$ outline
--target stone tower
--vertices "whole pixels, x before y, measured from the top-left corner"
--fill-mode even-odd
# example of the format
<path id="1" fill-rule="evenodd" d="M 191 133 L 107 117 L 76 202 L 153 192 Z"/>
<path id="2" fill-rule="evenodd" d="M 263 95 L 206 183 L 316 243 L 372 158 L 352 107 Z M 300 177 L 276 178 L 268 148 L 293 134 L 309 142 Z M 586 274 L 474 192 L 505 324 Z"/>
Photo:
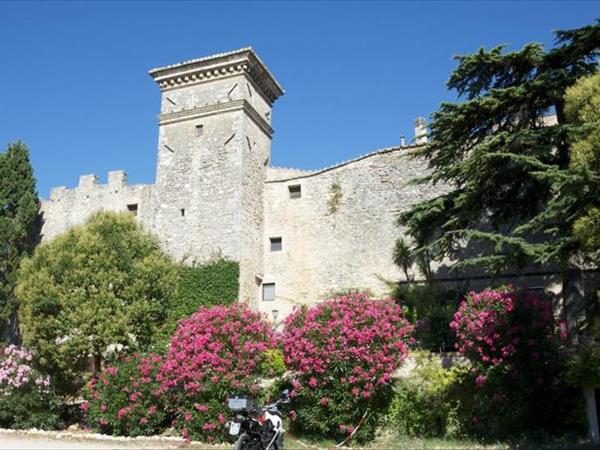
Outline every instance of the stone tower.
<path id="1" fill-rule="evenodd" d="M 245 48 L 234 51 L 155 69 L 149 72 L 161 90 L 161 108 L 160 112 L 156 182 L 154 192 L 155 211 L 152 228 L 171 255 L 188 263 L 203 262 L 217 254 L 240 262 L 240 299 L 254 304 L 258 299 L 258 288 L 263 273 L 264 189 L 273 131 L 270 125 L 272 104 L 284 91 L 252 49 Z"/>

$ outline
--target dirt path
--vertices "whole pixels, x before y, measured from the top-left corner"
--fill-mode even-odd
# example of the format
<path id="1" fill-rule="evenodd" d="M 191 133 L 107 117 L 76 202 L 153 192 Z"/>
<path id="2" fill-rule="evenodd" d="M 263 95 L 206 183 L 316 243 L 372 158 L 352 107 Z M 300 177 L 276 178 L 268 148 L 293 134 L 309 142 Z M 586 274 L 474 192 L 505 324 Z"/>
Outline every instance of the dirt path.
<path id="1" fill-rule="evenodd" d="M 183 441 L 175 439 L 170 440 L 140 439 L 116 439 L 99 435 L 85 435 L 77 436 L 77 433 L 41 432 L 26 432 L 6 430 L 0 430 L 0 449 L 4 450 L 53 449 L 61 450 L 66 449 L 79 449 L 83 450 L 94 449 L 167 449 L 174 449 L 184 447 Z M 185 447 L 196 450 L 202 448 L 194 445 Z M 216 450 L 218 447 L 210 447 L 210 450 Z"/>

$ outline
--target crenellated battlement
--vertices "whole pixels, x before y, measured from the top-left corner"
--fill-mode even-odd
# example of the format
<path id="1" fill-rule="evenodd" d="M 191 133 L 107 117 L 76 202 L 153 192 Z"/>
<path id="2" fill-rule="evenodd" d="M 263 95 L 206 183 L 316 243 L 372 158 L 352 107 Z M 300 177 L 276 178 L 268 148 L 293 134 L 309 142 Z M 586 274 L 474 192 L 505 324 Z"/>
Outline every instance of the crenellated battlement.
<path id="1" fill-rule="evenodd" d="M 127 173 L 122 170 L 108 172 L 106 183 L 101 183 L 99 177 L 95 174 L 87 174 L 81 175 L 77 186 L 70 188 L 59 186 L 51 188 L 49 200 L 42 200 L 41 207 L 44 223 L 42 240 L 48 240 L 65 231 L 71 226 L 84 223 L 90 215 L 100 211 L 129 212 L 137 216 L 139 221 L 148 223 L 153 215 L 154 203 L 152 197 L 155 186 L 142 184 L 131 185 L 127 184 Z"/>

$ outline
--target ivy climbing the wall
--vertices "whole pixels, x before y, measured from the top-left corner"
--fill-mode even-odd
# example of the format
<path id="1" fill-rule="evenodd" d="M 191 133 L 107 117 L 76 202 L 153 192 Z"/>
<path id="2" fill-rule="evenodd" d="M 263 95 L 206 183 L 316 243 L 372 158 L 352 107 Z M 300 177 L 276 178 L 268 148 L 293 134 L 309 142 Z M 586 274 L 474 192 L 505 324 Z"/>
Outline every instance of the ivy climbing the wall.
<path id="1" fill-rule="evenodd" d="M 180 278 L 178 290 L 171 311 L 171 319 L 178 320 L 194 313 L 202 306 L 224 305 L 231 304 L 237 301 L 239 288 L 239 263 L 225 259 L 218 259 L 204 265 L 189 267 L 181 267 L 180 272 Z"/>

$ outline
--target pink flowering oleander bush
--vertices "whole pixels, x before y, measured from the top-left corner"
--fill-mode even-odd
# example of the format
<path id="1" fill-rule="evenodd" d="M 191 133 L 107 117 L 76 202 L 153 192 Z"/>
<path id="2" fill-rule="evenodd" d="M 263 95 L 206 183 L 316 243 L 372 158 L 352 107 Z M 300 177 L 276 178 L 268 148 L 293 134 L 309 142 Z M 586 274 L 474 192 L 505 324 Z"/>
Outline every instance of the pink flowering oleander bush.
<path id="1" fill-rule="evenodd" d="M 402 315 L 401 307 L 390 300 L 376 300 L 369 298 L 368 294 L 356 292 L 334 298 L 312 307 L 297 309 L 286 319 L 283 334 L 283 342 L 286 365 L 291 372 L 292 390 L 290 394 L 295 417 L 291 424 L 294 430 L 321 437 L 345 438 L 360 424 L 355 438 L 366 440 L 372 436 L 380 415 L 385 409 L 390 398 L 392 373 L 402 364 L 408 354 L 408 344 L 412 328 Z M 361 419 L 367 411 L 366 419 L 361 424 Z"/>
<path id="2" fill-rule="evenodd" d="M 579 398 L 566 387 L 564 380 L 564 360 L 560 347 L 565 331 L 554 317 L 552 301 L 532 293 L 517 291 L 510 287 L 469 293 L 461 303 L 450 325 L 456 335 L 456 349 L 471 360 L 472 368 L 464 382 L 472 388 L 473 401 L 471 406 L 469 427 L 473 432 L 490 437 L 512 437 L 525 433 L 545 432 L 552 433 L 562 431 L 576 407 L 568 398 Z"/>
<path id="3" fill-rule="evenodd" d="M 59 397 L 55 393 L 50 377 L 41 373 L 34 365 L 34 356 L 32 352 L 24 348 L 11 345 L 3 349 L 0 359 L 0 427 L 23 429 L 31 428 L 54 429 L 62 426 L 61 414 L 62 404 Z"/>
<path id="4" fill-rule="evenodd" d="M 116 364 L 105 367 L 99 375 L 90 379 L 83 391 L 84 401 L 81 406 L 86 424 L 92 429 L 107 434 L 133 436 L 159 434 L 170 426 L 171 406 L 167 404 L 159 389 L 160 385 L 156 378 L 164 361 L 163 357 L 156 355 L 146 355 L 134 354 L 120 359 Z"/>
<path id="5" fill-rule="evenodd" d="M 159 391 L 173 408 L 174 419 L 173 424 L 186 437 L 210 442 L 226 440 L 227 432 L 225 424 L 231 414 L 227 407 L 227 398 L 232 395 L 243 394 L 257 397 L 260 390 L 258 382 L 263 370 L 265 359 L 271 350 L 276 348 L 277 340 L 269 324 L 261 314 L 250 310 L 243 304 L 226 305 L 200 309 L 187 319 L 181 321 L 173 337 L 164 362 L 156 378 L 160 383 Z"/>

